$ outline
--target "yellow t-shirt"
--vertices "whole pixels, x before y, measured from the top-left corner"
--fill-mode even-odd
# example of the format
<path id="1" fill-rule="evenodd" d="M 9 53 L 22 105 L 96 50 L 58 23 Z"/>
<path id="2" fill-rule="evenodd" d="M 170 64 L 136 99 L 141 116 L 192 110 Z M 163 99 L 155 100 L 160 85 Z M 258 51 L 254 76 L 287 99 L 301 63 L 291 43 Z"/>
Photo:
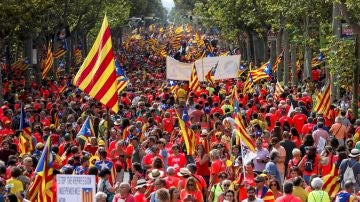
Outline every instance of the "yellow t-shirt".
<path id="1" fill-rule="evenodd" d="M 179 88 L 177 92 L 176 93 L 177 97 L 179 101 L 185 101 L 186 99 L 187 93 L 183 88 Z"/>
<path id="2" fill-rule="evenodd" d="M 6 185 L 8 185 L 12 188 L 10 188 L 10 193 L 15 194 L 15 195 L 19 193 L 22 193 L 24 190 L 23 184 L 20 180 L 12 178 L 11 178 L 6 181 Z"/>

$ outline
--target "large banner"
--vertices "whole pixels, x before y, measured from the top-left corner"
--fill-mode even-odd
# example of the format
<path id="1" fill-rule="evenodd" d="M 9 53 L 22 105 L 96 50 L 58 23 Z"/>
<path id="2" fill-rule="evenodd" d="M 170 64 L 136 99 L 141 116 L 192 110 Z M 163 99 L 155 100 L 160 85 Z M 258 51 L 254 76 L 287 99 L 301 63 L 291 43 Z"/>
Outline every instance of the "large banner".
<path id="1" fill-rule="evenodd" d="M 232 55 L 234 56 L 229 56 L 209 57 L 197 60 L 195 63 L 196 68 L 198 77 L 200 81 L 204 81 L 207 73 L 216 65 L 218 65 L 217 69 L 215 73 L 215 80 L 222 80 L 226 79 L 237 78 L 240 65 L 240 61 L 241 57 L 240 55 Z M 166 67 L 167 65 L 166 71 L 167 79 L 178 80 L 190 80 L 191 71 L 194 63 L 183 63 L 178 61 L 171 57 L 167 57 L 166 62 Z"/>
<path id="2" fill-rule="evenodd" d="M 96 189 L 95 188 L 96 184 L 94 175 L 64 175 L 58 174 L 57 176 L 56 174 L 57 186 L 57 202 L 95 202 L 95 193 Z"/>

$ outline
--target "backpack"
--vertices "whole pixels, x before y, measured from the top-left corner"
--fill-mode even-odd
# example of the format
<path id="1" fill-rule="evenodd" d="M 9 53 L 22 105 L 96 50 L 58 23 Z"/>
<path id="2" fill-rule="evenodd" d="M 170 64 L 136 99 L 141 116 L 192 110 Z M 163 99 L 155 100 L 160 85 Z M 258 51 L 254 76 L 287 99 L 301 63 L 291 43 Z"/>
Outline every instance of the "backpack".
<path id="1" fill-rule="evenodd" d="M 304 170 L 310 172 L 312 172 L 314 169 L 314 161 L 312 159 L 308 159 L 308 157 L 304 165 Z"/>
<path id="2" fill-rule="evenodd" d="M 356 183 L 355 176 L 353 170 L 353 168 L 349 166 L 349 160 L 347 163 L 347 167 L 343 175 L 343 182 L 345 182 L 349 180 L 350 181 L 354 183 Z"/>

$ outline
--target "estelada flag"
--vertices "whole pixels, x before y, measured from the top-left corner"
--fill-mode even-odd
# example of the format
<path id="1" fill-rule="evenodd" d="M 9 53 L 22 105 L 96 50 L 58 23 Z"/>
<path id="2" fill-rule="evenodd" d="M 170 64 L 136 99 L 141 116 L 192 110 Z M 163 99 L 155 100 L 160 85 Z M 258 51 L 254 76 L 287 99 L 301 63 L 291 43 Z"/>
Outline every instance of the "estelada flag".
<path id="1" fill-rule="evenodd" d="M 106 16 L 105 16 L 99 33 L 90 51 L 84 61 L 82 65 L 74 78 L 73 84 L 81 90 L 116 112 L 119 110 L 118 103 L 117 85 L 116 76 L 116 71 L 112 46 L 112 43 L 108 21 Z"/>

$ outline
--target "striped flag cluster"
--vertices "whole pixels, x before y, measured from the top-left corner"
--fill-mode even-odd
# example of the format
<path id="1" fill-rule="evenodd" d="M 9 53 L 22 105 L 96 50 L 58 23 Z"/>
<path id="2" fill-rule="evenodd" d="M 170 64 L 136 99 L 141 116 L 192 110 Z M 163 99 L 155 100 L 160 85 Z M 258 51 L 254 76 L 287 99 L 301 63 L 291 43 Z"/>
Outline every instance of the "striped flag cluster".
<path id="1" fill-rule="evenodd" d="M 253 83 L 254 83 L 252 75 L 252 73 L 253 72 L 249 71 L 248 77 L 246 81 L 244 83 L 243 90 L 243 94 L 247 94 L 253 87 Z"/>
<path id="2" fill-rule="evenodd" d="M 331 96 L 331 90 L 330 83 L 331 82 L 327 81 L 321 92 L 317 95 L 316 100 L 316 104 L 314 108 L 314 112 L 315 111 L 318 113 L 323 113 L 324 116 L 329 117 L 330 117 Z"/>
<path id="3" fill-rule="evenodd" d="M 338 181 L 338 176 L 336 171 L 335 173 L 335 167 L 336 166 L 332 165 L 332 169 L 330 173 L 322 178 L 324 183 L 322 189 L 328 193 L 330 197 L 334 198 L 339 191 L 341 191 L 340 183 Z"/>
<path id="4" fill-rule="evenodd" d="M 184 106 L 183 114 L 181 118 L 180 117 L 178 113 L 177 115 L 178 119 L 182 135 L 182 136 L 184 140 L 187 152 L 187 155 L 193 155 L 195 151 L 195 147 L 196 141 L 195 143 L 196 138 L 196 134 L 195 133 L 190 127 L 190 119 L 186 106 Z"/>
<path id="5" fill-rule="evenodd" d="M 51 151 L 51 145 L 50 141 L 51 137 L 48 137 L 37 166 L 35 171 L 36 175 L 34 180 L 32 184 L 30 186 L 28 194 L 29 198 L 30 201 L 47 202 L 51 202 L 55 201 L 53 193 L 52 189 L 51 191 L 53 180 L 53 157 Z"/>
<path id="6" fill-rule="evenodd" d="M 275 90 L 274 97 L 277 99 L 281 96 L 284 91 L 284 90 L 280 83 L 277 81 L 275 86 Z"/>
<path id="7" fill-rule="evenodd" d="M 16 71 L 23 72 L 30 66 L 28 61 L 23 59 L 19 59 L 13 63 L 12 66 L 13 71 Z"/>
<path id="8" fill-rule="evenodd" d="M 172 48 L 178 50 L 181 46 L 180 42 L 182 37 L 182 34 L 176 34 L 174 38 L 171 43 L 172 44 Z"/>
<path id="9" fill-rule="evenodd" d="M 54 61 L 53 54 L 51 48 L 51 44 L 50 41 L 48 45 L 46 58 L 43 62 L 42 67 L 42 79 L 46 79 L 45 78 L 52 66 Z"/>
<path id="10" fill-rule="evenodd" d="M 215 75 L 218 65 L 218 61 L 215 66 L 211 68 L 209 72 L 207 73 L 205 77 L 206 81 L 208 81 L 210 84 L 214 86 L 215 84 Z"/>
<path id="11" fill-rule="evenodd" d="M 21 153 L 21 155 L 27 154 L 31 152 L 32 152 L 33 148 L 31 133 L 31 128 L 29 124 L 26 120 L 26 115 L 23 104 L 22 106 L 21 104 L 20 122 L 20 129 L 19 142 L 19 146 Z"/>
<path id="12" fill-rule="evenodd" d="M 189 86 L 192 91 L 196 91 L 200 89 L 200 85 L 199 80 L 197 75 L 196 66 L 195 68 L 195 63 L 194 63 L 191 74 L 189 84 L 190 84 Z"/>
<path id="13" fill-rule="evenodd" d="M 110 28 L 108 22 L 107 17 L 105 16 L 99 33 L 95 41 L 93 46 L 88 54 L 79 70 L 75 76 L 73 82 L 73 84 L 81 90 L 97 100 L 117 113 L 119 109 L 118 102 L 118 91 L 116 79 L 116 71 L 113 52 L 112 48 L 112 44 L 110 32 Z"/>
<path id="14" fill-rule="evenodd" d="M 240 113 L 238 100 L 237 97 L 234 101 L 234 111 L 235 121 L 234 128 L 235 126 L 235 131 L 237 135 L 244 144 L 245 145 L 249 148 L 249 150 L 254 152 L 256 151 L 255 147 L 255 143 L 251 138 L 246 129 L 244 121 Z"/>

